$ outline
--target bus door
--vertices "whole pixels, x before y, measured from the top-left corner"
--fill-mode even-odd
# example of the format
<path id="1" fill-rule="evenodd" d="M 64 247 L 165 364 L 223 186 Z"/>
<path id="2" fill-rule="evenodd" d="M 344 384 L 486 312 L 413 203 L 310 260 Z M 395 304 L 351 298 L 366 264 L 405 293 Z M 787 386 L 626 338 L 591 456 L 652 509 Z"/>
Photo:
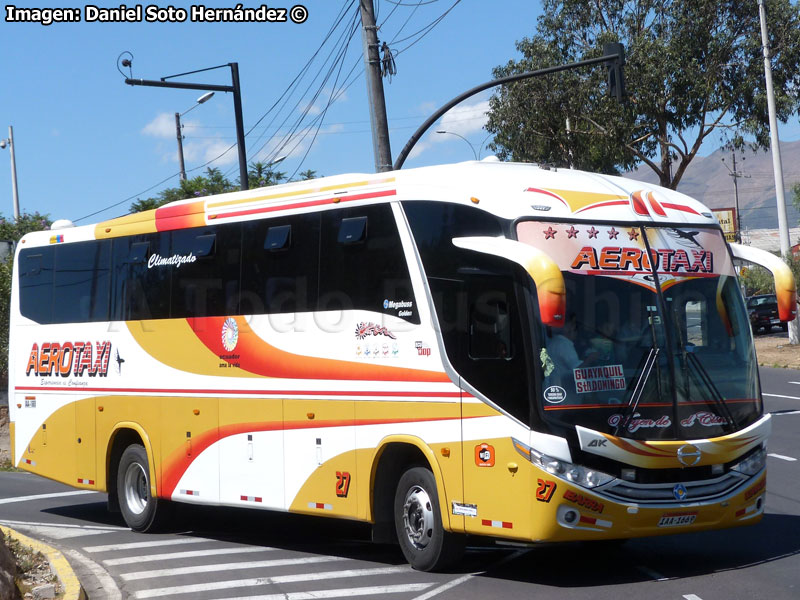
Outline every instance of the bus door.
<path id="1" fill-rule="evenodd" d="M 464 281 L 463 323 L 465 327 L 458 351 L 458 367 L 465 385 L 462 406 L 462 461 L 464 484 L 464 507 L 454 507 L 465 515 L 465 526 L 468 533 L 509 537 L 525 536 L 530 524 L 529 500 L 533 484 L 530 480 L 530 470 L 521 465 L 522 458 L 513 447 L 511 438 L 528 439 L 531 407 L 528 373 L 529 338 L 523 335 L 524 291 L 514 278 L 514 267 L 508 266 L 500 272 L 477 271 Z M 465 393 L 473 387 L 479 394 Z"/>

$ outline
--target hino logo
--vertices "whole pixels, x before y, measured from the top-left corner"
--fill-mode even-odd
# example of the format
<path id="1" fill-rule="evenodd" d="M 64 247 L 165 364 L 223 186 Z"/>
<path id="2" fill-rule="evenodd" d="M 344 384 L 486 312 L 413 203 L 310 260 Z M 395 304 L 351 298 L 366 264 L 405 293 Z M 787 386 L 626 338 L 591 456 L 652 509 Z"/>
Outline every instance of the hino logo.
<path id="1" fill-rule="evenodd" d="M 701 451 L 696 446 L 689 444 L 679 447 L 677 454 L 677 459 L 685 466 L 690 467 L 695 465 L 700 461 L 701 455 Z"/>

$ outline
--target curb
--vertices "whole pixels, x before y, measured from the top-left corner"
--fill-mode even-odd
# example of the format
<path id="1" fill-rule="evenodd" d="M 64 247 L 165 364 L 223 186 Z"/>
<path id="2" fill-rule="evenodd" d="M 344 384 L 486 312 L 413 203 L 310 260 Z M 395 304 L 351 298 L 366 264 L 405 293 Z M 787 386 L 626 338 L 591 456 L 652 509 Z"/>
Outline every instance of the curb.
<path id="1" fill-rule="evenodd" d="M 78 579 L 69 563 L 61 552 L 52 547 L 41 542 L 28 537 L 6 526 L 0 526 L 0 530 L 22 544 L 27 546 L 34 551 L 42 553 L 47 559 L 52 569 L 61 583 L 64 591 L 62 600 L 86 600 L 86 595 Z"/>

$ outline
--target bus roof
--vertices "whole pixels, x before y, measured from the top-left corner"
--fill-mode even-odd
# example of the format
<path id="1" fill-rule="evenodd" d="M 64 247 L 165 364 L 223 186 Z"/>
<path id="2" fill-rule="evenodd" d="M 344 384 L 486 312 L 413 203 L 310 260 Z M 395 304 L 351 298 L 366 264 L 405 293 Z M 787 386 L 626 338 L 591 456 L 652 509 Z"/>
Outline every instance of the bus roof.
<path id="1" fill-rule="evenodd" d="M 526 163 L 510 163 L 487 159 L 373 174 L 345 174 L 175 202 L 156 209 L 128 215 L 93 225 L 30 234 L 24 239 L 32 245 L 106 238 L 262 218 L 380 201 L 419 200 L 443 201 L 477 205 L 486 211 L 507 219 L 529 217 L 600 222 L 622 221 L 627 222 L 716 225 L 717 221 L 708 208 L 696 200 L 675 191 L 631 179 Z"/>

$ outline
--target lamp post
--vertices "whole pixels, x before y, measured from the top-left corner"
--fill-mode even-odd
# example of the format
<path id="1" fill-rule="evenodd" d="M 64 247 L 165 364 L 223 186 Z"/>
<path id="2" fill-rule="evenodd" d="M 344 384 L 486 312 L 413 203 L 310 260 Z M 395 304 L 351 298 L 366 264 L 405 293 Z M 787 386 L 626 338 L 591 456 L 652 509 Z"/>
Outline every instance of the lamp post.
<path id="1" fill-rule="evenodd" d="M 0 140 L 0 149 L 4 149 L 8 145 L 10 153 L 13 199 L 13 208 L 15 221 L 18 220 L 20 215 L 19 210 L 18 188 L 16 170 L 15 151 L 13 137 L 13 127 L 9 124 L 9 138 Z"/>
<path id="2" fill-rule="evenodd" d="M 234 109 L 236 124 L 237 141 L 240 175 L 240 186 L 243 191 L 249 189 L 242 109 L 238 65 L 235 61 L 227 64 L 164 77 L 159 80 L 153 80 L 135 79 L 131 77 L 125 77 L 125 83 L 132 86 L 139 85 L 144 86 L 228 92 L 233 93 Z M 225 67 L 230 67 L 232 85 L 219 85 L 166 81 L 173 78 L 216 69 Z M 131 68 L 133 58 L 121 60 L 121 67 Z"/>
<path id="3" fill-rule="evenodd" d="M 470 147 L 473 153 L 474 158 L 477 162 L 478 158 L 478 154 L 475 149 L 472 143 L 463 136 L 457 133 L 445 130 L 437 130 L 436 133 L 439 134 L 449 134 L 460 138 L 466 142 Z"/>
<path id="4" fill-rule="evenodd" d="M 183 149 L 182 141 L 183 137 L 182 135 L 180 118 L 195 108 L 199 105 L 204 103 L 214 95 L 214 92 L 208 92 L 197 99 L 194 105 L 182 113 L 175 112 L 176 131 L 178 146 L 178 150 L 180 169 L 180 180 L 185 181 L 187 178 L 185 169 Z"/>

